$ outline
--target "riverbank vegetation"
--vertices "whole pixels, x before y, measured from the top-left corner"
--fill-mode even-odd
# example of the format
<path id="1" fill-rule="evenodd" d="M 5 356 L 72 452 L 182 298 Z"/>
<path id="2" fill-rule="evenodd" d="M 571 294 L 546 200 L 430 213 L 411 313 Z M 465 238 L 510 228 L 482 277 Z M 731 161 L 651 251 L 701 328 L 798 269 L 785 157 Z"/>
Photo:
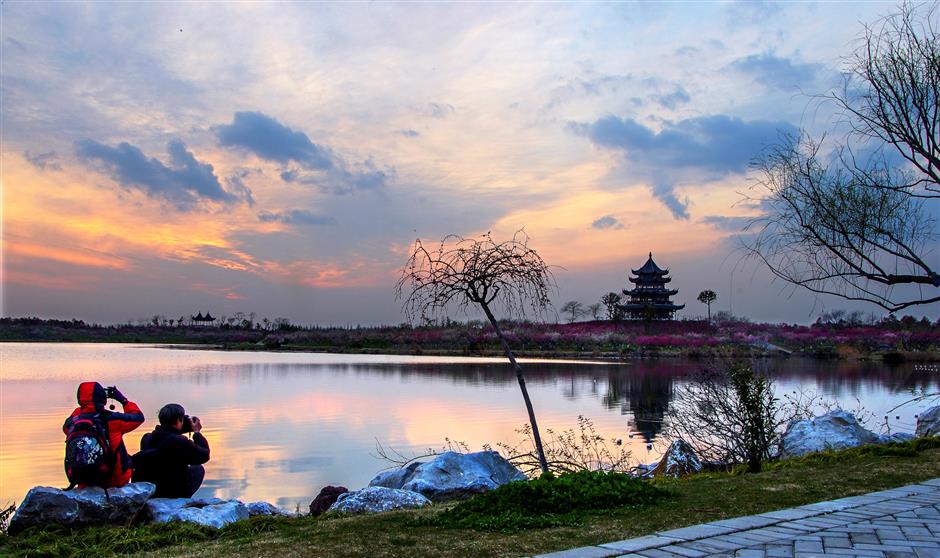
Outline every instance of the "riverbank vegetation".
<path id="1" fill-rule="evenodd" d="M 659 479 L 650 482 L 657 495 L 604 510 L 584 510 L 576 519 L 557 526 L 533 528 L 491 528 L 479 523 L 473 528 L 455 526 L 447 517 L 459 514 L 455 505 L 438 505 L 422 510 L 352 517 L 252 518 L 217 531 L 183 523 L 72 530 L 59 526 L 26 532 L 16 537 L 0 536 L 0 554 L 21 557 L 111 555 L 136 555 L 158 557 L 193 556 L 374 556 L 378 557 L 425 556 L 515 557 L 625 539 L 683 526 L 859 494 L 940 477 L 940 438 L 932 437 L 906 443 L 871 446 L 818 454 L 767 464 L 762 473 L 740 474 L 742 470 L 699 474 L 679 479 Z M 501 512 L 514 496 L 530 497 L 529 493 L 511 494 L 508 489 L 494 497 L 504 502 L 492 512 Z M 475 506 L 477 513 L 485 513 L 486 507 Z M 592 499 L 595 488 L 583 492 Z"/>
<path id="2" fill-rule="evenodd" d="M 906 316 L 865 323 L 855 317 L 834 313 L 812 325 L 754 323 L 721 315 L 710 323 L 704 320 L 683 320 L 659 322 L 619 322 L 604 320 L 558 324 L 536 323 L 525 321 L 500 321 L 501 330 L 519 357 L 631 358 L 667 356 L 706 357 L 740 357 L 781 354 L 781 350 L 816 358 L 881 359 L 890 360 L 940 360 L 940 323 Z M 237 322 L 227 318 L 207 327 L 155 319 L 151 323 L 101 326 L 77 320 L 45 320 L 37 318 L 0 318 L 0 341 L 49 341 L 145 343 L 207 345 L 234 350 L 283 350 L 370 353 L 486 356 L 503 356 L 503 349 L 492 326 L 478 321 L 459 322 L 447 320 L 420 326 L 331 327 L 294 325 L 285 320 Z"/>

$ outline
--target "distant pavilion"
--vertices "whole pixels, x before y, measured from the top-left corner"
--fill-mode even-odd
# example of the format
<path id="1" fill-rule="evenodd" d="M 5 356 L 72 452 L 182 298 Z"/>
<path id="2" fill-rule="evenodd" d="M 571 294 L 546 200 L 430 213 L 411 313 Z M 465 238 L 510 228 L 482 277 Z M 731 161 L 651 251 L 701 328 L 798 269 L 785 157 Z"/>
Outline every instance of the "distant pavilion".
<path id="1" fill-rule="evenodd" d="M 629 298 L 629 302 L 619 306 L 625 318 L 632 320 L 671 320 L 675 318 L 675 313 L 685 306 L 672 304 L 670 297 L 676 295 L 679 291 L 666 289 L 665 285 L 670 282 L 671 278 L 667 276 L 670 271 L 659 268 L 653 260 L 651 252 L 647 261 L 640 269 L 631 270 L 635 277 L 630 277 L 629 281 L 636 285 L 632 290 L 622 290 Z"/>
<path id="2" fill-rule="evenodd" d="M 212 324 L 216 319 L 208 312 L 204 315 L 200 312 L 195 316 L 191 316 L 192 321 L 197 325 L 207 326 Z"/>

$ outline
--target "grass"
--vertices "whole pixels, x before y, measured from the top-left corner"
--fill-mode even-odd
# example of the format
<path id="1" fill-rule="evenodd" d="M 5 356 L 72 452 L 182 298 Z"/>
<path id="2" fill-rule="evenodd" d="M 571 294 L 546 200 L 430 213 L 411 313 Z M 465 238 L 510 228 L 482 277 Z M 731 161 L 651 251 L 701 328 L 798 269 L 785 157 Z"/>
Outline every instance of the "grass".
<path id="1" fill-rule="evenodd" d="M 710 473 L 679 479 L 658 479 L 652 484 L 671 495 L 639 506 L 602 511 L 584 511 L 574 524 L 552 527 L 503 530 L 448 527 L 443 520 L 455 505 L 437 506 L 430 509 L 365 516 L 323 519 L 299 518 L 293 519 L 257 518 L 217 531 L 181 524 L 119 528 L 99 528 L 70 531 L 61 527 L 38 531 L 29 531 L 14 538 L 0 537 L 0 554 L 15 556 L 141 555 L 151 557 L 202 556 L 268 557 L 345 556 L 395 557 L 404 556 L 443 556 L 516 557 L 640 536 L 661 530 L 869 492 L 940 477 L 940 438 L 819 454 L 773 464 L 760 474 Z"/>

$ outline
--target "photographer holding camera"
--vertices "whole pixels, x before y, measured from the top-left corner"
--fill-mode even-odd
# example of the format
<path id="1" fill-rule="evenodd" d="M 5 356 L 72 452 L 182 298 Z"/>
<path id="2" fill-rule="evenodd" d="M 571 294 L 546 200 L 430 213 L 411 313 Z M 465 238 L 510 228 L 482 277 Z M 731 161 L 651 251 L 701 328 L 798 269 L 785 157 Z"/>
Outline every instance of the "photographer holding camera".
<path id="1" fill-rule="evenodd" d="M 77 391 L 78 406 L 64 422 L 63 431 L 66 435 L 65 470 L 71 487 L 95 486 L 106 488 L 125 486 L 131 479 L 131 461 L 123 441 L 123 435 L 135 429 L 144 422 L 144 416 L 137 404 L 129 400 L 114 385 L 105 389 L 99 382 L 82 382 Z M 122 404 L 122 412 L 115 412 L 113 404 L 106 408 L 108 398 Z"/>
<path id="2" fill-rule="evenodd" d="M 134 481 L 145 481 L 154 483 L 157 487 L 153 497 L 180 498 L 189 498 L 196 492 L 203 482 L 205 471 L 202 465 L 209 461 L 210 453 L 208 442 L 201 432 L 202 426 L 199 418 L 186 415 L 183 406 L 172 403 L 161 408 L 158 414 L 160 425 L 141 439 L 141 451 L 132 457 L 134 465 Z M 183 434 L 193 432 L 191 440 Z"/>

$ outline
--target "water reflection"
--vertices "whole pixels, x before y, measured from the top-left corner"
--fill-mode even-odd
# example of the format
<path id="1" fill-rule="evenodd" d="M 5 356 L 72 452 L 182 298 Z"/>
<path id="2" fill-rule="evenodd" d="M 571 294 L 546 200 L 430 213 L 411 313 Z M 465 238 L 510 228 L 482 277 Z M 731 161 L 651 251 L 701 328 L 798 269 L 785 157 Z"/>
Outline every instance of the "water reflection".
<path id="1" fill-rule="evenodd" d="M 287 507 L 306 506 L 324 484 L 360 487 L 387 464 L 374 456 L 376 441 L 405 452 L 440 448 L 445 437 L 465 442 L 473 448 L 497 442 L 515 442 L 526 418 L 513 371 L 501 360 L 173 350 L 153 347 L 78 344 L 3 344 L 2 349 L 2 389 L 0 393 L 0 503 L 21 499 L 29 487 L 39 484 L 63 486 L 61 421 L 74 407 L 75 385 L 84 379 L 117 385 L 142 407 L 148 421 L 124 439 L 131 450 L 138 448 L 140 436 L 154 428 L 157 408 L 176 400 L 201 417 L 213 451 L 205 483 L 197 495 L 268 500 Z M 647 444 L 658 442 L 671 402 L 688 375 L 706 364 L 692 361 L 668 360 L 610 364 L 531 362 L 525 365 L 528 385 L 541 427 L 558 431 L 574 427 L 579 414 L 593 419 L 598 433 L 608 438 L 623 438 L 637 461 L 652 461 L 661 449 L 647 450 Z M 937 389 L 938 378 L 905 366 L 890 368 L 864 363 L 816 362 L 795 360 L 763 360 L 754 364 L 774 376 L 780 393 L 810 388 L 854 407 L 856 398 L 877 415 L 906 399 L 913 388 Z M 894 424 L 911 431 L 917 407 L 905 408 Z"/>

